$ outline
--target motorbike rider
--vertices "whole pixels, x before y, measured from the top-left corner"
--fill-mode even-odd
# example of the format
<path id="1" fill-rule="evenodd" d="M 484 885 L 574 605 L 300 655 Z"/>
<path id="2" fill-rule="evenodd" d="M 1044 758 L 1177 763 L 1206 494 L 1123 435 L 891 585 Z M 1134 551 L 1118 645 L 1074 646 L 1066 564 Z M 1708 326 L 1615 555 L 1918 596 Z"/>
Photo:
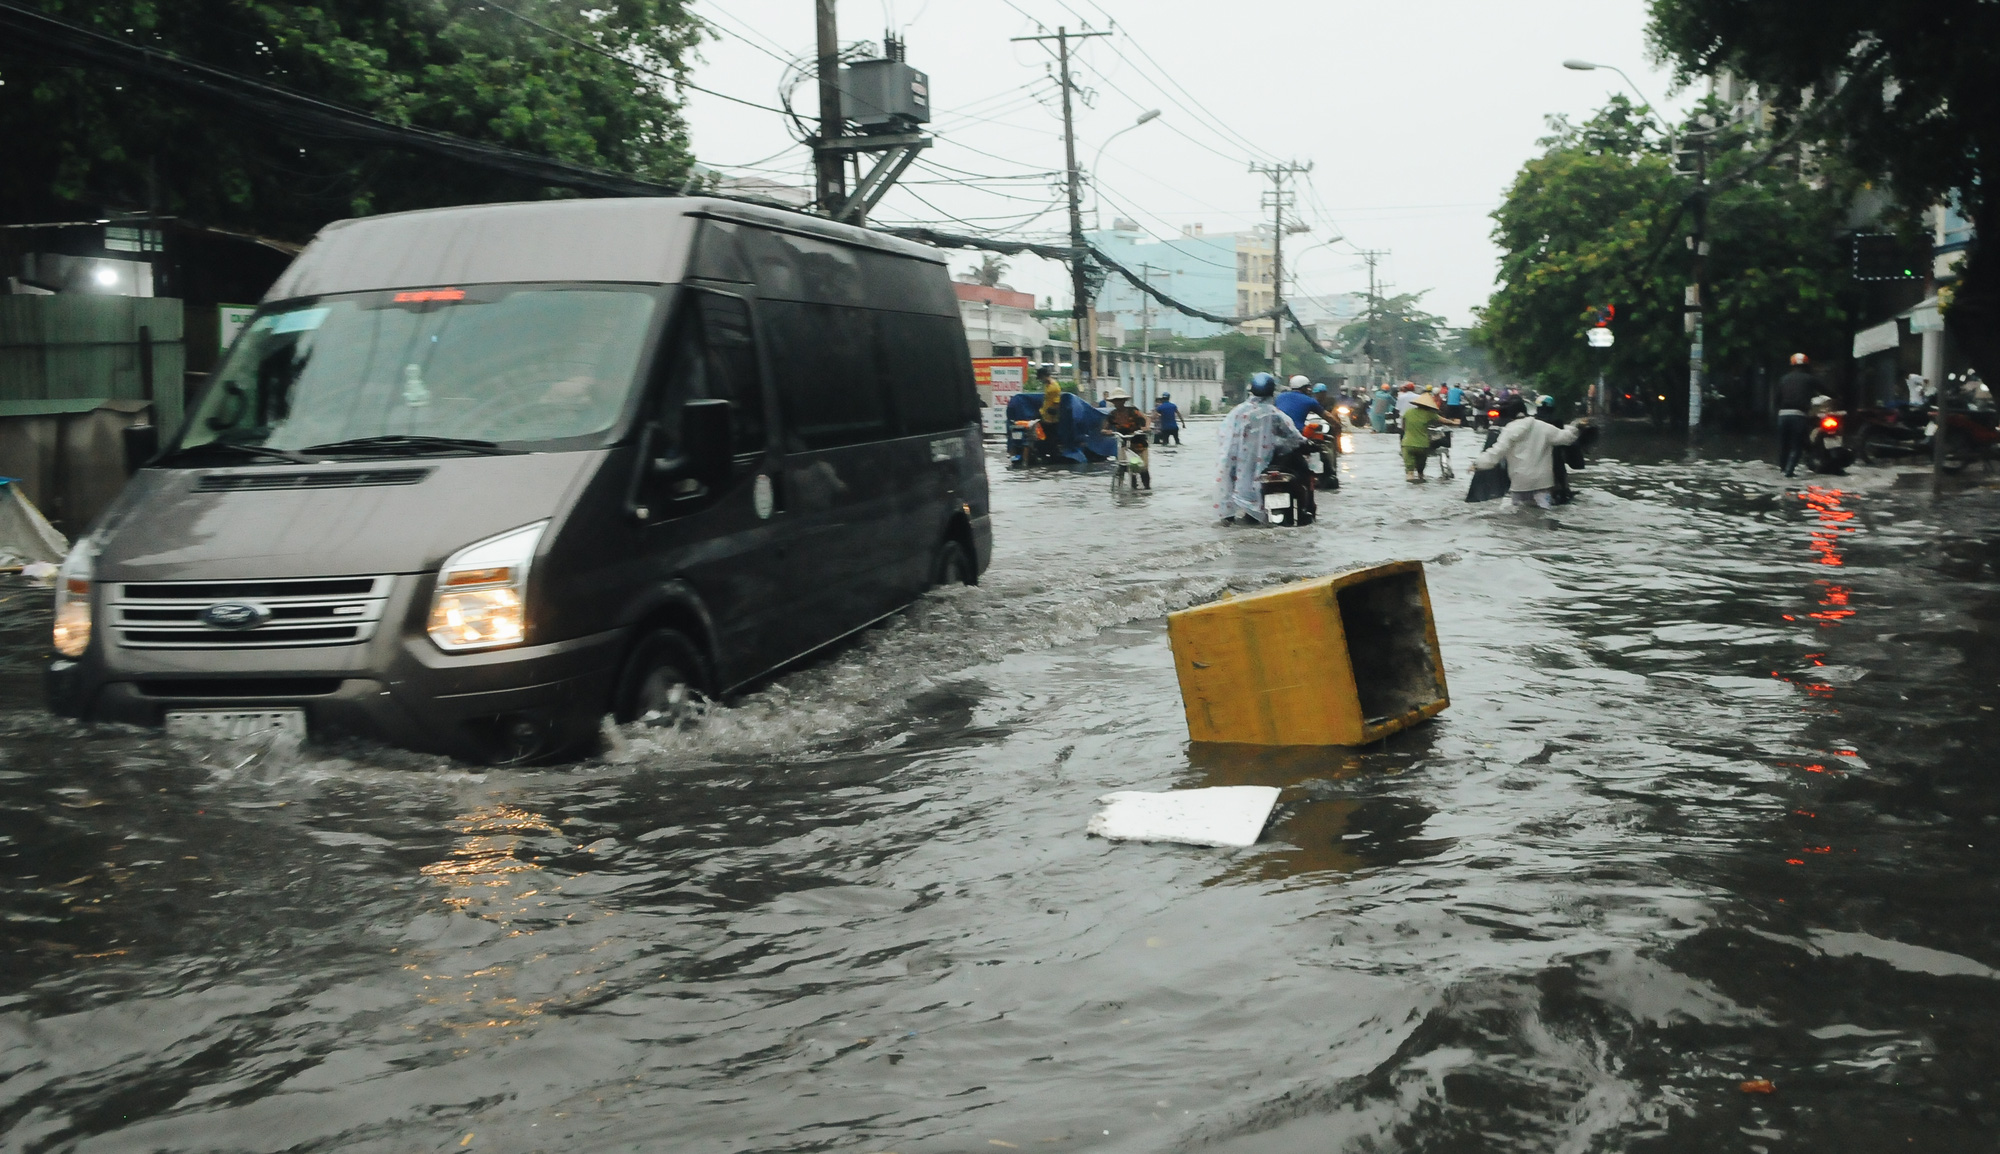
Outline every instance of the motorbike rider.
<path id="1" fill-rule="evenodd" d="M 1316 413 L 1323 417 L 1328 414 L 1310 390 L 1310 381 L 1304 375 L 1294 375 L 1289 382 L 1289 390 L 1278 395 L 1274 401 L 1275 406 L 1292 420 L 1295 428 L 1303 429 L 1307 416 Z"/>
<path id="2" fill-rule="evenodd" d="M 1790 359 L 1791 370 L 1778 380 L 1776 388 L 1777 425 L 1779 447 L 1779 466 L 1785 477 L 1790 478 L 1804 454 L 1809 427 L 1812 399 L 1819 391 L 1819 382 L 1809 370 L 1807 354 L 1793 353 Z"/>
<path id="3" fill-rule="evenodd" d="M 1262 477 L 1281 454 L 1294 452 L 1305 444 L 1303 437 L 1289 419 L 1273 405 L 1278 381 L 1268 372 L 1258 372 L 1251 377 L 1248 398 L 1230 411 L 1220 433 L 1220 452 L 1214 513 L 1226 525 L 1241 517 L 1246 525 L 1268 525 L 1270 516 L 1263 503 Z M 1309 495 L 1309 486 L 1294 487 L 1295 504 L 1301 487 Z"/>

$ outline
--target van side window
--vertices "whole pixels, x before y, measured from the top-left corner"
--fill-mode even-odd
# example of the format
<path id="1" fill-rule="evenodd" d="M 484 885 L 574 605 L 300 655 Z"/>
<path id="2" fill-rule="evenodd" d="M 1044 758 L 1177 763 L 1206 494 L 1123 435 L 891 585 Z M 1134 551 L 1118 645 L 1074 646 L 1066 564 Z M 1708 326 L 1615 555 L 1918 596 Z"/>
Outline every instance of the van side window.
<path id="1" fill-rule="evenodd" d="M 875 315 L 862 309 L 787 301 L 764 301 L 761 306 L 772 364 L 784 410 L 787 447 L 794 451 L 807 451 L 882 440 L 891 436 L 892 428 L 876 355 Z"/>
<path id="2" fill-rule="evenodd" d="M 738 229 L 736 225 L 710 220 L 701 221 L 689 274 L 693 277 L 732 282 L 747 283 L 752 279 L 738 247 L 737 239 Z"/>
<path id="3" fill-rule="evenodd" d="M 763 391 L 758 367 L 754 331 L 748 306 L 742 299 L 717 293 L 699 292 L 699 297 L 713 396 L 732 400 L 735 454 L 762 452 L 766 446 Z"/>
<path id="4" fill-rule="evenodd" d="M 750 316 L 745 301 L 720 294 L 691 290 L 661 361 L 662 371 L 657 418 L 669 444 L 678 444 L 681 405 L 690 400 L 722 399 L 731 401 L 735 454 L 757 453 L 765 448 L 764 404 Z"/>
<path id="5" fill-rule="evenodd" d="M 951 317 L 959 315 L 959 307 L 947 270 L 943 265 L 913 258 L 869 251 L 862 254 L 872 307 L 889 311 Z"/>
<path id="6" fill-rule="evenodd" d="M 798 235 L 753 228 L 739 229 L 741 246 L 762 298 L 849 305 L 872 304 L 863 276 L 862 252 L 844 245 Z"/>
<path id="7" fill-rule="evenodd" d="M 961 429 L 973 417 L 977 396 L 971 373 L 970 357 L 957 318 L 894 313 L 877 314 L 877 331 L 881 361 L 902 432 L 908 436 Z"/>

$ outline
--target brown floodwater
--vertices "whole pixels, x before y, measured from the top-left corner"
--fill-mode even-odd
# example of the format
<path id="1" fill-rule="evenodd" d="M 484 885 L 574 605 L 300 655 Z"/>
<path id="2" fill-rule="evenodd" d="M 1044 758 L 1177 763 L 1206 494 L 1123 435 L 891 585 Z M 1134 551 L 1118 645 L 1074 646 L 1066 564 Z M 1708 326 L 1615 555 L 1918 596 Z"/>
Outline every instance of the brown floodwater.
<path id="1" fill-rule="evenodd" d="M 1620 432 L 1554 516 L 1462 502 L 1463 483 L 1406 485 L 1388 438 L 1362 437 L 1313 529 L 1223 529 L 1208 516 L 1214 425 L 1196 423 L 1182 448 L 1156 451 L 1153 493 L 1113 496 L 1103 473 L 993 473 L 999 559 L 980 588 L 939 593 L 848 647 L 677 732 L 625 731 L 601 759 L 555 769 L 492 771 L 367 745 L 229 748 L 50 718 L 36 688 L 48 593 L 0 588 L 0 1151 L 1419 1151 L 1847 1151 L 1995 1149 L 2000 1124 L 2000 729 L 2000 494 L 1980 487 L 1937 502 L 1876 469 L 1786 486 L 1751 442 L 1715 444 L 1691 461 L 1676 443 Z M 1437 722 L 1364 750 L 1190 747 L 1164 633 L 1164 614 L 1233 591 L 1399 557 L 1425 560 L 1453 701 Z M 1281 809 L 1259 846 L 1237 851 L 1101 842 L 1083 831 L 1104 792 L 1228 784 L 1280 786 Z"/>

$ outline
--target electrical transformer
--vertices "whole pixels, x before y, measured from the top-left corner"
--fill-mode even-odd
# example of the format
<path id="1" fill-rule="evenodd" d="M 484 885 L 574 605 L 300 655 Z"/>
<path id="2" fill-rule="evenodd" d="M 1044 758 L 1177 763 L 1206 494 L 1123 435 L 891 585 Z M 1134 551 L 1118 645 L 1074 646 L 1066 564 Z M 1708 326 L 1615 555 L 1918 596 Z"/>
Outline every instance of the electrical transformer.
<path id="1" fill-rule="evenodd" d="M 845 119 L 855 125 L 866 135 L 910 131 L 931 118 L 927 75 L 896 59 L 857 61 L 841 69 L 842 111 Z"/>

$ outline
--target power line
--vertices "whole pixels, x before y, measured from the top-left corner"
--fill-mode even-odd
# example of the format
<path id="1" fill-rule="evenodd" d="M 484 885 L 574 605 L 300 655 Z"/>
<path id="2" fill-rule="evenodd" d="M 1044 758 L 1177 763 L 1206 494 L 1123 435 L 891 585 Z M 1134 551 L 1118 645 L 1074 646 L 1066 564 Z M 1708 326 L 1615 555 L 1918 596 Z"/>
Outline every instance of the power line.
<path id="1" fill-rule="evenodd" d="M 1001 233 L 1014 231 L 1047 215 L 1063 204 L 1062 198 L 1058 198 L 1042 209 L 1026 216 L 1003 216 L 962 218 L 946 212 L 916 192 L 905 190 L 907 195 L 945 220 L 971 228 L 974 232 Z M 989 227 L 974 222 L 982 220 L 996 220 L 1016 222 L 996 227 Z"/>
<path id="2" fill-rule="evenodd" d="M 719 92 L 694 84 L 683 77 L 669 74 L 618 55 L 598 45 L 590 43 L 535 20 L 519 12 L 489 0 L 474 0 L 483 6 L 502 13 L 582 49 L 623 65 L 635 71 L 661 79 L 675 85 L 749 107 L 782 115 L 783 110 Z"/>
<path id="3" fill-rule="evenodd" d="M 1131 65 L 1172 103 L 1177 105 L 1224 140 L 1241 145 L 1250 154 L 1276 160 L 1276 155 L 1256 145 L 1245 135 L 1229 127 L 1178 81 L 1173 72 L 1159 63 L 1125 25 L 1120 22 L 1096 0 L 1091 0 L 1092 4 L 1123 37 L 1142 56 L 1171 84 L 1195 106 L 1190 107 L 1136 65 Z M 1130 64 L 1116 44 L 1110 46 L 1113 53 Z"/>
<path id="4" fill-rule="evenodd" d="M 755 42 L 743 31 L 728 30 L 714 26 L 714 22 L 720 15 L 720 9 L 715 16 L 704 15 L 699 18 L 711 26 L 713 31 L 726 32 L 749 47 L 756 50 L 789 67 L 797 60 L 797 56 L 781 55 L 785 50 L 783 45 L 752 28 L 745 30 L 750 34 L 754 35 L 779 50 L 773 50 Z"/>

